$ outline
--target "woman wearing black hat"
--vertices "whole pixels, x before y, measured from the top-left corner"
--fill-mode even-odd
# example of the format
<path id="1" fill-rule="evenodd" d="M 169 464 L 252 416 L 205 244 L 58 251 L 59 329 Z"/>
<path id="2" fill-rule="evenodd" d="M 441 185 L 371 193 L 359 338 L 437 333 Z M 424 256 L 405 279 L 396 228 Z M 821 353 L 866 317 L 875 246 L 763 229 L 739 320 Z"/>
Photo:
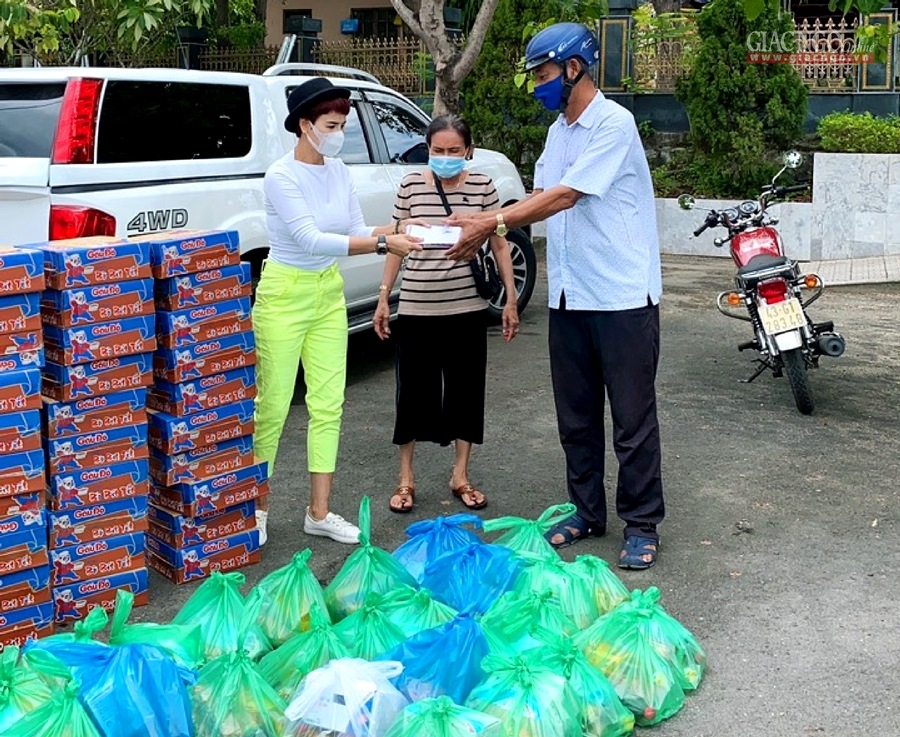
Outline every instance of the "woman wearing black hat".
<path id="1" fill-rule="evenodd" d="M 298 86 L 289 96 L 285 128 L 299 137 L 295 149 L 271 165 L 265 176 L 264 189 L 270 249 L 256 293 L 253 318 L 257 347 L 256 456 L 268 462 L 271 474 L 284 424 L 289 412 L 299 364 L 303 364 L 309 422 L 307 435 L 308 467 L 311 479 L 311 500 L 305 515 L 304 532 L 350 544 L 358 542 L 359 528 L 328 510 L 337 456 L 345 385 L 348 325 L 343 280 L 337 265 L 337 257 L 375 253 L 402 257 L 421 248 L 418 240 L 396 231 L 393 225 L 373 228 L 365 224 L 348 168 L 337 156 L 343 142 L 343 131 L 350 108 L 350 91 L 316 77 Z M 261 544 L 266 540 L 267 508 L 256 512 Z"/>

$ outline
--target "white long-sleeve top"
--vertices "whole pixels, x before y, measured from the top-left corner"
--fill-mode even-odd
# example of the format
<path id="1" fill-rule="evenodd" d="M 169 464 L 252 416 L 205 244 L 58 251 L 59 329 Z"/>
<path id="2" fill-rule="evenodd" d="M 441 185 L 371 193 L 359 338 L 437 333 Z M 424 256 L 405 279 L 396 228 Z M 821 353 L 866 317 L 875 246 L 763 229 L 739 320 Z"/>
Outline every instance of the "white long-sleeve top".
<path id="1" fill-rule="evenodd" d="M 264 190 L 270 250 L 268 258 L 278 263 L 309 271 L 320 271 L 332 265 L 338 256 L 347 256 L 349 252 L 349 240 L 351 236 L 370 237 L 374 228 L 366 226 L 349 170 L 340 159 L 325 158 L 324 165 L 312 165 L 297 161 L 292 150 L 270 166 L 264 178 Z"/>

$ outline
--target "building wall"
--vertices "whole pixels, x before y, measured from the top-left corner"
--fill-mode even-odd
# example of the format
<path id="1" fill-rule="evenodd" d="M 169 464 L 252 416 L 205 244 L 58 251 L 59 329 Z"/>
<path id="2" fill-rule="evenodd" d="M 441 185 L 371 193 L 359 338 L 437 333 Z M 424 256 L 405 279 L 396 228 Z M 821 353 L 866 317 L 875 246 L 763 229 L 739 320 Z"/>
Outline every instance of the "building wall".
<path id="1" fill-rule="evenodd" d="M 322 20 L 322 31 L 320 38 L 325 41 L 332 41 L 344 38 L 340 32 L 340 22 L 350 17 L 352 8 L 391 8 L 390 0 L 268 0 L 267 11 L 267 44 L 276 46 L 281 44 L 284 37 L 283 28 L 283 12 L 287 10 L 311 10 L 313 18 Z"/>

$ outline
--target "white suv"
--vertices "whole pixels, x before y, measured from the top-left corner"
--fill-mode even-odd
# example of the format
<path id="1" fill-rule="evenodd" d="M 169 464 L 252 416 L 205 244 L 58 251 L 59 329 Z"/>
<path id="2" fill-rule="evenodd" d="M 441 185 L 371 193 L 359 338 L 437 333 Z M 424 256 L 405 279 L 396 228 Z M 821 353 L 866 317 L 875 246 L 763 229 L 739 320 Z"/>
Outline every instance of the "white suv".
<path id="1" fill-rule="evenodd" d="M 168 69 L 72 68 L 0 69 L 0 243 L 17 244 L 98 234 L 130 236 L 174 228 L 235 229 L 240 233 L 242 254 L 257 275 L 268 250 L 261 179 L 270 164 L 293 146 L 295 140 L 282 126 L 288 92 L 310 76 L 325 76 L 352 90 L 352 108 L 340 157 L 349 165 L 367 223 L 375 225 L 389 222 L 398 185 L 406 173 L 427 163 L 424 133 L 430 119 L 422 110 L 366 73 L 346 68 L 307 64 L 281 64 L 260 75 Z M 370 327 L 384 260 L 374 255 L 341 259 L 352 332 Z M 493 177 L 503 205 L 523 198 L 526 193 L 515 166 L 500 153 L 477 148 L 472 167 Z M 530 299 L 535 279 L 535 257 L 528 231 L 513 231 L 510 235 L 520 311 Z M 504 297 L 490 309 L 497 315 Z"/>

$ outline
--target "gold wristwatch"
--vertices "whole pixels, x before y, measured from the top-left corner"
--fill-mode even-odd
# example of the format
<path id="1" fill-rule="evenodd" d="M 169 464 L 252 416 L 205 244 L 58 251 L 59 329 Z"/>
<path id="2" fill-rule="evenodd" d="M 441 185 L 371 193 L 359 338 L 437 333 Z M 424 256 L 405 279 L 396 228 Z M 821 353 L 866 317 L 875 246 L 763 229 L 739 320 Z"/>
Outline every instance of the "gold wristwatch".
<path id="1" fill-rule="evenodd" d="M 500 237 L 504 237 L 509 233 L 509 229 L 505 223 L 502 214 L 497 213 L 496 218 L 497 224 L 494 233 Z"/>

